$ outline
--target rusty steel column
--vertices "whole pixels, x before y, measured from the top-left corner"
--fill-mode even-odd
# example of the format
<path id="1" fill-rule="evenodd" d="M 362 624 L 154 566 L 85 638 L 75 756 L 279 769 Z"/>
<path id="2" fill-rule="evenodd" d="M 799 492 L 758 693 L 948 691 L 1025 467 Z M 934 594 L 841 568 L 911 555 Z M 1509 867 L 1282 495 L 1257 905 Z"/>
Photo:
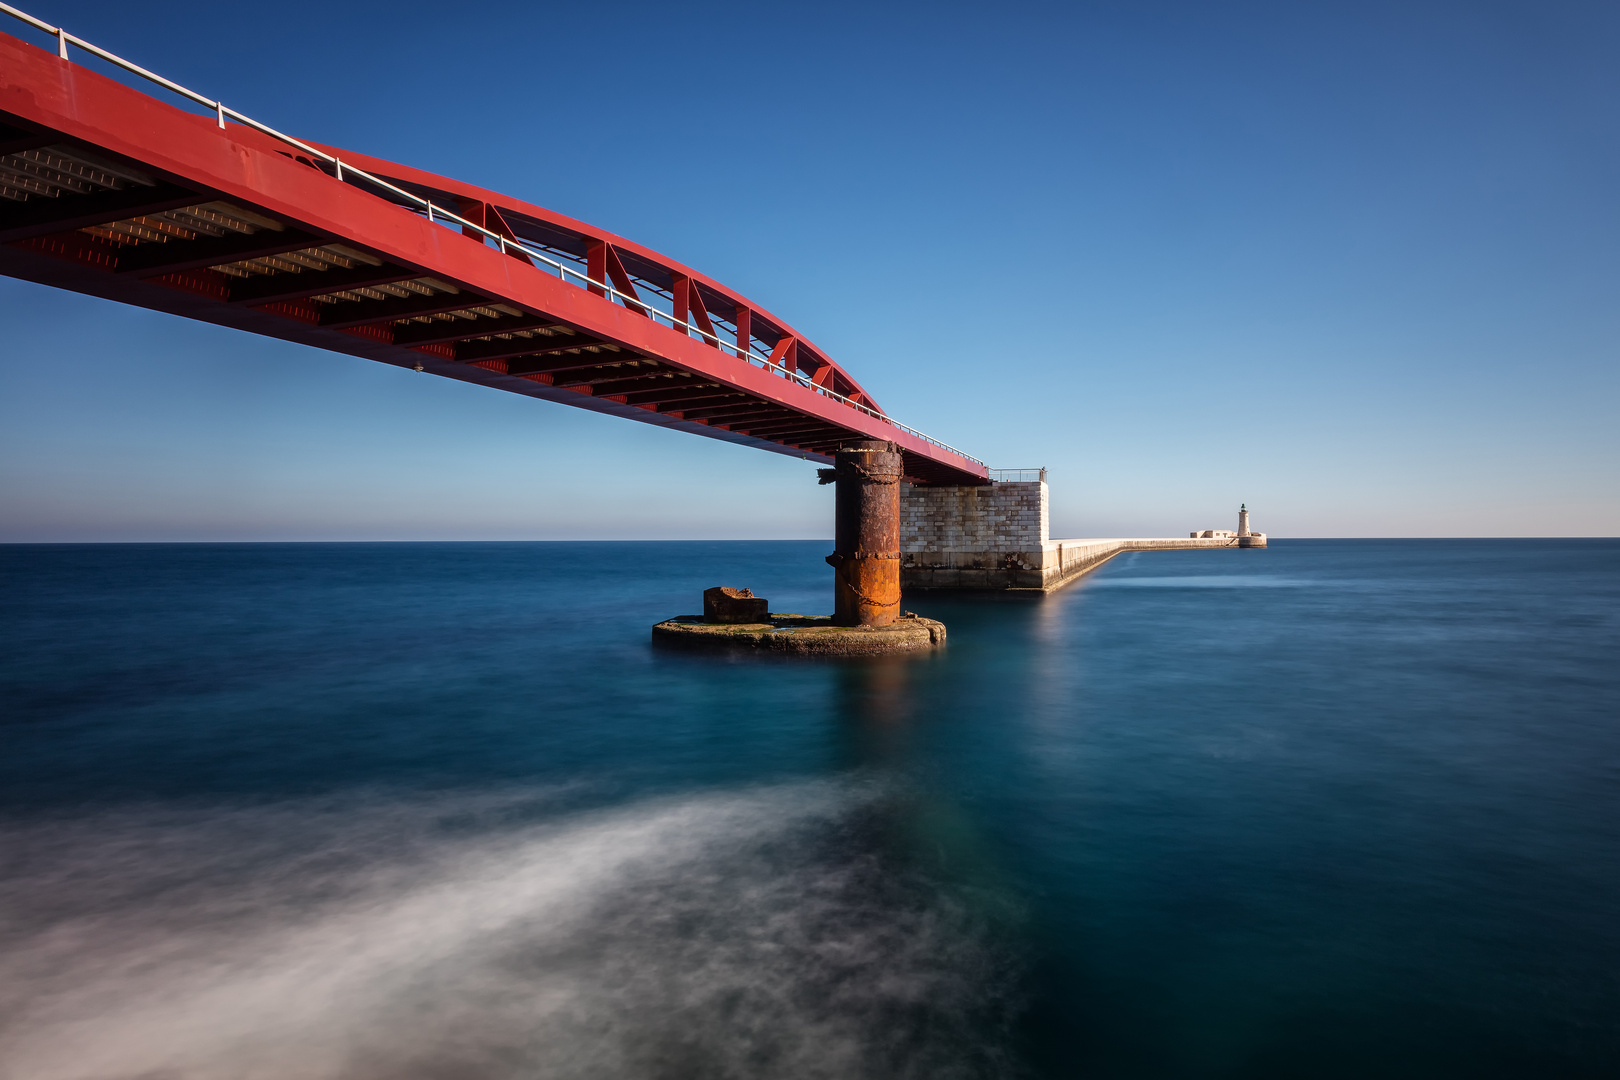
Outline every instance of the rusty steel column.
<path id="1" fill-rule="evenodd" d="M 835 468 L 820 470 L 820 483 L 836 482 L 835 551 L 826 560 L 835 570 L 833 623 L 845 626 L 887 626 L 900 614 L 900 486 L 903 458 L 896 444 L 883 441 L 855 441 L 834 451 Z"/>

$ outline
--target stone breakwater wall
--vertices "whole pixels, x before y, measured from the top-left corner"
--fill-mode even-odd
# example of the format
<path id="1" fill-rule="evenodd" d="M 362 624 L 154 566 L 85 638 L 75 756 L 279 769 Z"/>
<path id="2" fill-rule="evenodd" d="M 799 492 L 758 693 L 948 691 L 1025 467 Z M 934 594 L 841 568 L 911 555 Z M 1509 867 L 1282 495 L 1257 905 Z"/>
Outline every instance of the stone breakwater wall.
<path id="1" fill-rule="evenodd" d="M 901 552 L 906 553 L 961 553 L 997 550 L 1038 550 L 1048 539 L 1048 485 L 1043 482 L 1015 482 L 973 486 L 903 487 L 901 505 Z"/>
<path id="2" fill-rule="evenodd" d="M 1071 583 L 1123 551 L 1239 548 L 1238 537 L 1188 538 L 1050 539 L 1046 482 L 1025 482 L 973 486 L 903 487 L 901 503 L 901 582 L 904 590 L 942 589 L 1047 592 Z"/>

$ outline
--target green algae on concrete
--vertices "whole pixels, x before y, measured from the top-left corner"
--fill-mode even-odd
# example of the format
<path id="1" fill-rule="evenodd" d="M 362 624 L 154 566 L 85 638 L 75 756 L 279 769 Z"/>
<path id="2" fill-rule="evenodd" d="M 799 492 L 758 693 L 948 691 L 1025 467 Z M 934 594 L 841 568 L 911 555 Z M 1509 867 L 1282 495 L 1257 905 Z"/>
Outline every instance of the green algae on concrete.
<path id="1" fill-rule="evenodd" d="M 769 613 L 767 622 L 736 624 L 712 623 L 697 615 L 679 616 L 655 625 L 652 629 L 653 640 L 658 643 L 709 648 L 739 648 L 808 655 L 850 656 L 931 649 L 945 644 L 946 632 L 945 624 L 907 612 L 887 627 L 853 627 L 834 625 L 829 616 L 806 616 L 788 613 Z"/>

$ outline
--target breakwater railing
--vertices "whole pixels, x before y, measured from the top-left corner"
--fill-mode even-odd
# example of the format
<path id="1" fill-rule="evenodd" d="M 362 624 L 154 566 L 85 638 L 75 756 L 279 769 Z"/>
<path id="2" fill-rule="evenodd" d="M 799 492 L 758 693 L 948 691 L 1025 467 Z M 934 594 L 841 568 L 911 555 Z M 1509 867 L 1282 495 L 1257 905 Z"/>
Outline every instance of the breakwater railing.
<path id="1" fill-rule="evenodd" d="M 1014 469 L 988 469 L 991 481 L 1004 483 L 1013 482 L 1046 482 L 1048 469 L 1042 466 L 1041 468 Z"/>

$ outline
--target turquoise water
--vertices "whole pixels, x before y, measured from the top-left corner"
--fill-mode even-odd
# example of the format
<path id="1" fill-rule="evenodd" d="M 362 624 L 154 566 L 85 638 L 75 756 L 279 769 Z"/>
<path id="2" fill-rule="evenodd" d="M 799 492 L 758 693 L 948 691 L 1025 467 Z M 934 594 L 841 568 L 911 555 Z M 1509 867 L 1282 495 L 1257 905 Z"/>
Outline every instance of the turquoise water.
<path id="1" fill-rule="evenodd" d="M 908 598 L 908 606 L 950 625 L 949 649 L 931 658 L 876 662 L 697 657 L 652 648 L 649 624 L 697 608 L 704 586 L 750 586 L 780 610 L 827 611 L 826 543 L 669 543 L 14 546 L 0 548 L 0 1077 L 392 1077 L 1608 1077 L 1620 1063 L 1620 541 L 1559 541 L 1277 541 L 1269 551 L 1134 553 L 1046 601 Z"/>

